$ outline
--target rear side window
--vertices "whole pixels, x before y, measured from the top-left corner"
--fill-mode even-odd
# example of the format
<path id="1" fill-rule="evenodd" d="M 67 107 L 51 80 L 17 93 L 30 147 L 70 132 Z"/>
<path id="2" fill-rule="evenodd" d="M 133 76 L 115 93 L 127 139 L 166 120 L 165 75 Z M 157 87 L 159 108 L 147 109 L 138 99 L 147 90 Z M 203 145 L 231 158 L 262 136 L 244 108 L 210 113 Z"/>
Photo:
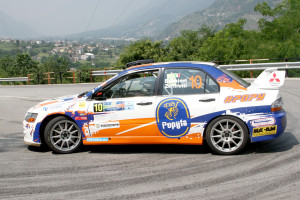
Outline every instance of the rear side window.
<path id="1" fill-rule="evenodd" d="M 182 95 L 197 94 L 212 93 L 216 93 L 220 90 L 216 82 L 204 72 L 200 70 L 196 69 L 183 69 L 177 68 L 175 69 L 165 69 L 164 74 L 163 85 L 163 89 L 162 94 L 165 95 Z"/>

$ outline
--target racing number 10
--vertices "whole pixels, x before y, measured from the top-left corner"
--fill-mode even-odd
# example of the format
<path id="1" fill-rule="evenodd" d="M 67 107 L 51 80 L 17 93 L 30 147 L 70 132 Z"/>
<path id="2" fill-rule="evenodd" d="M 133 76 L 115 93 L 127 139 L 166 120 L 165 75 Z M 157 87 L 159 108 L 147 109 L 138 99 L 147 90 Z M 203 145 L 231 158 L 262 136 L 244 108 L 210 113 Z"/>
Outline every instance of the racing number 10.
<path id="1" fill-rule="evenodd" d="M 191 80 L 192 84 L 192 89 L 194 89 L 194 87 L 198 89 L 200 89 L 202 85 L 202 80 L 200 76 L 199 75 L 195 76 L 190 76 L 192 77 L 188 79 Z"/>
<path id="2" fill-rule="evenodd" d="M 103 104 L 101 103 L 95 103 L 94 106 L 94 112 L 102 112 L 103 110 Z"/>

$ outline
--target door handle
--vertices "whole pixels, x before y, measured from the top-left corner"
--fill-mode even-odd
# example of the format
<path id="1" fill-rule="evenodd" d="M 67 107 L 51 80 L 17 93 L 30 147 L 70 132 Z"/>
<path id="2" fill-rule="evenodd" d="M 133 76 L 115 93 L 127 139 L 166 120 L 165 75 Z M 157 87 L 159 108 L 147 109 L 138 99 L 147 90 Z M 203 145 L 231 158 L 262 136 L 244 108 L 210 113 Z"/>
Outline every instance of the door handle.
<path id="1" fill-rule="evenodd" d="M 152 102 L 139 102 L 141 103 L 137 103 L 137 105 L 145 106 L 146 105 L 152 105 Z"/>
<path id="2" fill-rule="evenodd" d="M 203 102 L 209 102 L 217 100 L 214 98 L 207 98 L 205 99 L 201 99 L 198 101 Z"/>

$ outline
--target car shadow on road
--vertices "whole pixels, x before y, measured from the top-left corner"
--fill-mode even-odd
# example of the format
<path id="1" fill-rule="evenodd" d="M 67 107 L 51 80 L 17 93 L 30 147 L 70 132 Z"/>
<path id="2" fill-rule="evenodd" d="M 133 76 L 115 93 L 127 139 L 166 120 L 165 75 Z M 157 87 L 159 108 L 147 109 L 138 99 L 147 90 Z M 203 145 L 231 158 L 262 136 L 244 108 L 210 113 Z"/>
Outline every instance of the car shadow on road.
<path id="1" fill-rule="evenodd" d="M 293 148 L 294 146 L 299 144 L 299 142 L 297 138 L 291 133 L 290 132 L 286 132 L 283 134 L 278 138 L 272 140 L 260 142 L 253 143 L 249 144 L 247 148 L 242 154 L 250 154 L 267 153 L 271 153 L 284 152 L 289 150 Z"/>
<path id="2" fill-rule="evenodd" d="M 81 151 L 86 151 L 90 153 L 100 153 L 119 154 L 134 154 L 149 153 L 172 154 L 205 154 L 210 153 L 210 151 L 206 145 L 102 145 L 98 146 L 84 146 Z"/>

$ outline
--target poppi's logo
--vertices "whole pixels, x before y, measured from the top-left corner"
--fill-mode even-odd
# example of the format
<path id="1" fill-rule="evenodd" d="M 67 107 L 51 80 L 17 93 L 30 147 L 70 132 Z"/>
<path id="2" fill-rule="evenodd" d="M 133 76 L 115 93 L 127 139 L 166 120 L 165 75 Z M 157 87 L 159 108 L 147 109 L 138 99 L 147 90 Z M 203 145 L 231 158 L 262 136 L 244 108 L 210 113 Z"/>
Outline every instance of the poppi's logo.
<path id="1" fill-rule="evenodd" d="M 188 132 L 190 128 L 191 124 L 190 115 L 188 108 L 185 102 L 182 100 L 178 98 L 171 98 L 163 100 L 158 104 L 156 111 L 156 120 L 159 131 L 165 136 L 171 138 L 176 138 L 185 136 Z"/>

